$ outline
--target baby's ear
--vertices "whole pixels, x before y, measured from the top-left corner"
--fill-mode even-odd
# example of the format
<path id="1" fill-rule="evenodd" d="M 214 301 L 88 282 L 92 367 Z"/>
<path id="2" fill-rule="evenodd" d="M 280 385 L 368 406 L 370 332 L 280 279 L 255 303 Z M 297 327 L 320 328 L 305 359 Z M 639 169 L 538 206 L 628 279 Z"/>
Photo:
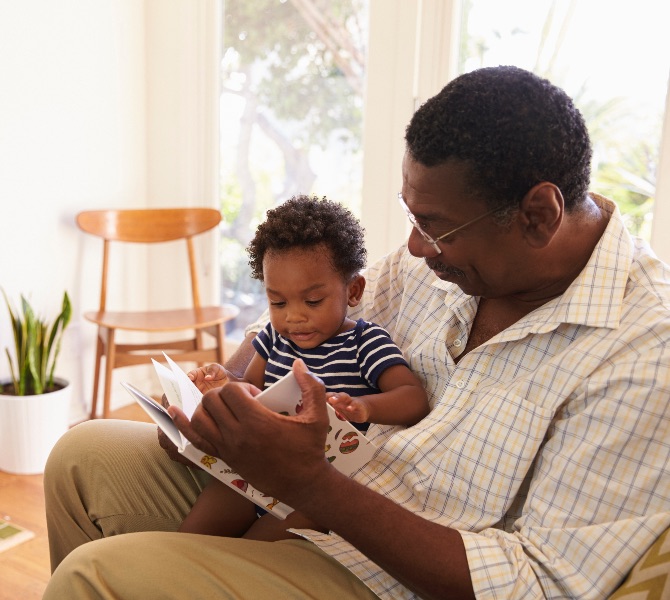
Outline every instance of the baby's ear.
<path id="1" fill-rule="evenodd" d="M 360 303 L 366 283 L 365 279 L 362 275 L 358 274 L 351 279 L 347 285 L 348 295 L 348 306 L 353 307 L 357 306 Z"/>

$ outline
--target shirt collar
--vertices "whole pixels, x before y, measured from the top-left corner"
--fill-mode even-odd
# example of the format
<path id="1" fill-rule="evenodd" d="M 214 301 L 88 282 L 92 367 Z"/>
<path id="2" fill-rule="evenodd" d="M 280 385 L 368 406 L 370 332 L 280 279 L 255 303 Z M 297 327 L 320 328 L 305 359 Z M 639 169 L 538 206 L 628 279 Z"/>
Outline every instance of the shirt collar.
<path id="1" fill-rule="evenodd" d="M 591 198 L 609 217 L 608 224 L 585 267 L 564 293 L 554 301 L 544 306 L 551 312 L 543 317 L 558 323 L 567 323 L 597 327 L 616 328 L 619 324 L 623 306 L 623 301 L 634 253 L 633 242 L 616 204 L 602 196 L 591 193 Z"/>

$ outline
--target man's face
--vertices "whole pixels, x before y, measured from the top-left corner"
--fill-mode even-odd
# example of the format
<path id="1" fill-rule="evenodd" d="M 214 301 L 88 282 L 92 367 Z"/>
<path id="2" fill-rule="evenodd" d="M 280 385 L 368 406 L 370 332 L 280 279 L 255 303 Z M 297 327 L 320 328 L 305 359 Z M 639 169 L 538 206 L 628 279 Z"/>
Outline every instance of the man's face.
<path id="1" fill-rule="evenodd" d="M 414 161 L 406 154 L 403 163 L 403 178 L 402 195 L 409 210 L 414 216 L 419 226 L 430 236 L 435 239 L 472 221 L 469 225 L 437 242 L 440 253 L 413 227 L 408 242 L 409 251 L 412 255 L 425 258 L 427 265 L 440 279 L 454 283 L 469 295 L 493 298 L 515 293 L 524 289 L 523 266 L 528 257 L 523 238 L 513 220 L 509 227 L 502 227 L 494 221 L 493 215 L 476 220 L 490 210 L 483 200 L 476 198 L 470 190 L 468 179 L 468 166 L 453 160 L 435 167 L 426 167 Z"/>

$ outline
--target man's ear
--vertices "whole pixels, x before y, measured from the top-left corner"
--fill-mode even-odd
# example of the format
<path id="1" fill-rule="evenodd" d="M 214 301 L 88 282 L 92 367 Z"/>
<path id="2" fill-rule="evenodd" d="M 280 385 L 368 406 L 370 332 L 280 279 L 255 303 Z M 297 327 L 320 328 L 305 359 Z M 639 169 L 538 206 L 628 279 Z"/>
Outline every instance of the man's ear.
<path id="1" fill-rule="evenodd" d="M 518 222 L 522 228 L 524 237 L 533 248 L 544 248 L 549 244 L 560 227 L 564 216 L 564 200 L 560 189 L 554 184 L 547 182 L 541 182 L 530 189 L 521 201 L 518 217 Z"/>
<path id="2" fill-rule="evenodd" d="M 365 277 L 357 273 L 348 283 L 348 307 L 356 307 L 360 302 L 366 283 Z"/>

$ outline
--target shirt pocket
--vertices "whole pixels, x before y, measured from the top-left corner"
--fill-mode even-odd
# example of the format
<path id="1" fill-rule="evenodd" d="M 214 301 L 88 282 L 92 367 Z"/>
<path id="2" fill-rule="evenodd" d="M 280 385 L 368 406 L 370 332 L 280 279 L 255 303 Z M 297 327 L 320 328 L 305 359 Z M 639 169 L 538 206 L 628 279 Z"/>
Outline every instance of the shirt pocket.
<path id="1" fill-rule="evenodd" d="M 476 399 L 472 407 L 463 407 L 460 425 L 448 441 L 428 488 L 427 505 L 443 514 L 453 527 L 468 529 L 480 529 L 494 525 L 502 519 L 516 497 L 535 460 L 553 417 L 553 409 L 536 404 L 523 397 L 501 392 Z"/>

